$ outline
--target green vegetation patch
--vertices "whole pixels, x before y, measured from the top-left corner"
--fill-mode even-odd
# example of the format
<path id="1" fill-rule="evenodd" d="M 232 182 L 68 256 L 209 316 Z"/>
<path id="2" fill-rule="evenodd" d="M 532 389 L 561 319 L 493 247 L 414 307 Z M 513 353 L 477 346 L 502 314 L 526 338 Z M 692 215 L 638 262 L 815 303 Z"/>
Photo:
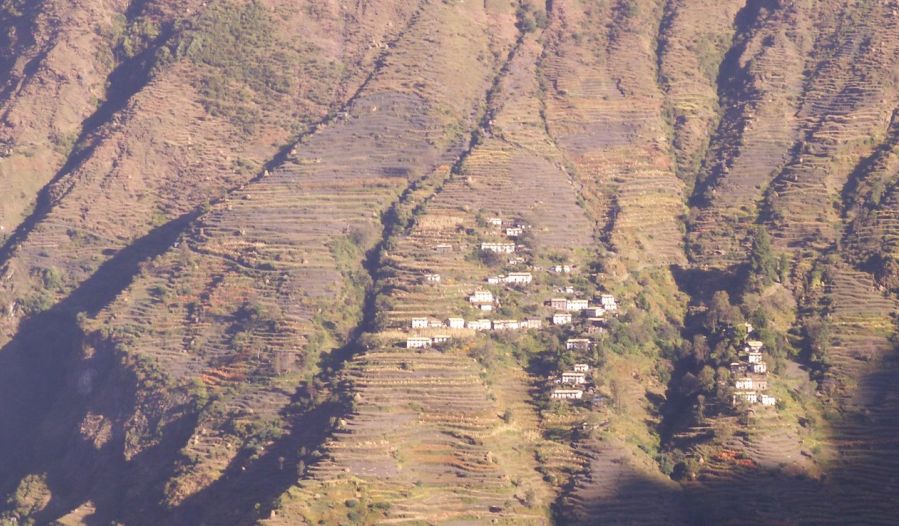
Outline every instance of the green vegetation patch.
<path id="1" fill-rule="evenodd" d="M 201 67 L 201 74 L 197 83 L 204 107 L 211 115 L 225 117 L 247 134 L 252 133 L 257 123 L 261 121 L 265 106 L 297 90 L 302 71 L 315 75 L 315 81 L 325 83 L 339 72 L 333 65 L 326 67 L 311 63 L 307 64 L 303 58 L 312 55 L 309 44 L 299 44 L 279 38 L 273 13 L 259 2 L 251 2 L 243 5 L 227 0 L 210 5 L 197 19 L 189 21 L 170 46 L 161 50 L 160 64 L 185 59 Z"/>

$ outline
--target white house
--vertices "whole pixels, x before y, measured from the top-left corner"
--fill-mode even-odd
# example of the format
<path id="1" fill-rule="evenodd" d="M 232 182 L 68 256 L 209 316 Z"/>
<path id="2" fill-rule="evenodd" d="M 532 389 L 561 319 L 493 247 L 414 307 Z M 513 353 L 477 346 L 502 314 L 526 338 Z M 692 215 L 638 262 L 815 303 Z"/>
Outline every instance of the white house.
<path id="1" fill-rule="evenodd" d="M 517 265 L 525 263 L 525 259 L 524 258 L 519 256 L 515 256 L 508 259 L 508 264 L 513 265 Z"/>
<path id="2" fill-rule="evenodd" d="M 521 327 L 517 320 L 493 320 L 493 330 L 517 330 Z"/>
<path id="3" fill-rule="evenodd" d="M 736 405 L 740 400 L 753 404 L 758 402 L 758 394 L 754 391 L 741 391 L 733 394 L 732 399 L 732 404 Z"/>
<path id="4" fill-rule="evenodd" d="M 577 363 L 579 364 L 574 364 L 573 369 L 576 372 L 585 373 L 589 372 L 590 368 L 588 364 L 584 363 Z"/>
<path id="5" fill-rule="evenodd" d="M 531 273 L 527 272 L 513 272 L 508 274 L 505 278 L 505 283 L 510 284 L 530 284 L 533 278 Z"/>
<path id="6" fill-rule="evenodd" d="M 566 349 L 571 350 L 588 350 L 591 345 L 591 341 L 586 338 L 569 338 L 566 342 Z"/>
<path id="7" fill-rule="evenodd" d="M 447 322 L 447 326 L 451 329 L 461 329 L 465 327 L 465 320 L 462 318 L 448 318 Z"/>
<path id="8" fill-rule="evenodd" d="M 762 394 L 759 398 L 759 402 L 764 406 L 772 406 L 776 405 L 776 398 L 772 396 L 764 394 Z"/>
<path id="9" fill-rule="evenodd" d="M 762 391 L 767 389 L 767 380 L 761 378 L 744 377 L 735 379 L 735 388 L 738 390 L 757 390 Z"/>
<path id="10" fill-rule="evenodd" d="M 483 303 L 477 305 L 478 309 L 482 311 L 483 312 L 492 312 L 493 310 L 493 305 L 489 303 Z"/>
<path id="11" fill-rule="evenodd" d="M 428 318 L 411 318 L 411 326 L 413 329 L 420 328 L 428 328 Z"/>
<path id="12" fill-rule="evenodd" d="M 752 377 L 743 377 L 735 379 L 735 388 L 738 390 L 750 390 L 754 389 L 754 383 Z"/>
<path id="13" fill-rule="evenodd" d="M 751 364 L 751 369 L 753 373 L 758 374 L 766 374 L 767 370 L 767 364 L 764 362 L 755 363 Z"/>
<path id="14" fill-rule="evenodd" d="M 505 229 L 506 236 L 513 238 L 517 238 L 519 236 L 523 234 L 523 228 L 519 226 L 515 226 L 513 227 L 509 227 Z"/>
<path id="15" fill-rule="evenodd" d="M 588 307 L 588 300 L 584 299 L 569 299 L 566 303 L 565 310 L 572 312 L 579 312 Z"/>
<path id="16" fill-rule="evenodd" d="M 750 351 L 747 355 L 747 361 L 751 364 L 758 364 L 763 362 L 763 353 L 756 351 Z"/>
<path id="17" fill-rule="evenodd" d="M 500 227 L 503 225 L 503 221 L 501 218 L 497 217 L 491 217 L 486 220 L 486 221 L 488 225 L 496 227 Z"/>
<path id="18" fill-rule="evenodd" d="M 473 294 L 469 296 L 469 302 L 473 304 L 492 304 L 494 301 L 494 297 L 491 291 L 483 289 L 475 290 Z"/>
<path id="19" fill-rule="evenodd" d="M 432 343 L 435 344 L 445 343 L 449 341 L 450 337 L 447 335 L 435 335 L 432 339 Z"/>
<path id="20" fill-rule="evenodd" d="M 506 278 L 507 277 L 503 275 L 499 275 L 497 276 L 491 276 L 486 279 L 487 284 L 495 285 L 504 282 Z"/>
<path id="21" fill-rule="evenodd" d="M 758 340 L 748 340 L 746 343 L 746 352 L 761 352 L 764 344 Z"/>
<path id="22" fill-rule="evenodd" d="M 527 329 L 542 329 L 542 320 L 538 318 L 529 318 L 531 319 L 526 319 L 520 322 L 520 327 Z"/>
<path id="23" fill-rule="evenodd" d="M 466 323 L 467 328 L 480 331 L 490 330 L 492 326 L 491 320 L 487 319 L 480 319 L 478 320 L 471 320 Z"/>
<path id="24" fill-rule="evenodd" d="M 553 273 L 564 274 L 571 273 L 572 269 L 571 265 L 557 265 L 551 266 L 548 270 Z"/>
<path id="25" fill-rule="evenodd" d="M 497 253 L 503 253 L 510 254 L 515 252 L 516 247 L 515 243 L 509 242 L 482 242 L 481 247 L 481 251 L 487 251 Z"/>
<path id="26" fill-rule="evenodd" d="M 583 395 L 583 391 L 578 389 L 556 389 L 552 391 L 551 396 L 552 399 L 582 399 Z"/>
<path id="27" fill-rule="evenodd" d="M 579 372 L 563 372 L 561 376 L 561 383 L 566 384 L 571 384 L 582 385 L 586 383 L 586 377 L 585 373 Z"/>
<path id="28" fill-rule="evenodd" d="M 608 311 L 616 311 L 618 307 L 616 300 L 614 296 L 610 294 L 602 294 L 600 297 L 600 302 L 603 308 Z"/>
<path id="29" fill-rule="evenodd" d="M 572 323 L 572 315 L 567 312 L 558 312 L 553 314 L 552 321 L 554 325 L 566 325 Z"/>
<path id="30" fill-rule="evenodd" d="M 430 274 L 426 274 L 425 277 L 425 281 L 428 283 L 439 283 L 441 282 L 441 278 L 440 274 L 432 273 Z"/>
<path id="31" fill-rule="evenodd" d="M 432 338 L 426 337 L 409 337 L 406 341 L 406 348 L 427 348 L 432 346 L 433 342 Z"/>

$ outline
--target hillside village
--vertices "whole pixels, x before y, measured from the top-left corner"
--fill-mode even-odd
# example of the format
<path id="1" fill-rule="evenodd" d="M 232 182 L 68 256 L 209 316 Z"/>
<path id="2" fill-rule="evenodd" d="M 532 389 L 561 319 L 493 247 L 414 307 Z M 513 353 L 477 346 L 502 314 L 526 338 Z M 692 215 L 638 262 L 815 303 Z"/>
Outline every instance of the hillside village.
<path id="1" fill-rule="evenodd" d="M 501 217 L 490 216 L 484 222 L 487 228 L 482 234 L 493 239 L 503 234 L 509 239 L 504 241 L 482 241 L 479 247 L 481 254 L 510 255 L 501 269 L 507 273 L 487 276 L 485 285 L 472 290 L 467 299 L 471 309 L 444 320 L 415 316 L 409 322 L 405 346 L 409 349 L 441 348 L 471 335 L 461 329 L 480 332 L 539 331 L 547 324 L 564 327 L 566 349 L 572 351 L 589 351 L 594 344 L 590 336 L 604 332 L 607 316 L 616 316 L 620 308 L 613 294 L 603 293 L 590 300 L 581 297 L 586 293 L 569 285 L 557 286 L 552 292 L 566 293 L 567 297 L 551 297 L 540 303 L 537 311 L 542 316 L 517 319 L 483 318 L 472 319 L 472 315 L 497 312 L 502 305 L 491 287 L 504 286 L 511 291 L 523 291 L 535 281 L 534 274 L 570 275 L 574 269 L 568 264 L 542 267 L 534 263 L 530 246 L 515 242 L 532 227 L 521 220 L 505 221 Z M 570 370 L 563 370 L 548 383 L 556 386 L 547 394 L 551 400 L 583 400 L 585 395 L 595 395 L 589 375 L 591 368 L 588 363 L 575 363 Z M 424 284 L 437 284 L 443 282 L 440 274 L 426 272 L 420 282 Z M 433 247 L 436 253 L 449 253 L 452 245 L 440 244 Z M 590 398 L 595 402 L 601 402 L 605 397 L 597 395 Z"/>
<path id="2" fill-rule="evenodd" d="M 0 430 L 0 525 L 189 524 L 469 526 L 773 524 L 895 524 L 899 509 L 899 132 L 899 0 L 502 1 L 141 0 L 136 2 L 0 0 Z"/>

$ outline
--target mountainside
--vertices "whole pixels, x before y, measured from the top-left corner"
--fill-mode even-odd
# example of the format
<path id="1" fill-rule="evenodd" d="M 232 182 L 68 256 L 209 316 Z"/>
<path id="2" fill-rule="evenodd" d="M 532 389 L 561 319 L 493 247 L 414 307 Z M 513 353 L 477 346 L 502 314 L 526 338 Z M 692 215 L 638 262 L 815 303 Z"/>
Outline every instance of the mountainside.
<path id="1" fill-rule="evenodd" d="M 69 0 L 0 0 L 0 524 L 10 524 L 893 524 L 899 514 L 899 326 L 899 0 Z"/>

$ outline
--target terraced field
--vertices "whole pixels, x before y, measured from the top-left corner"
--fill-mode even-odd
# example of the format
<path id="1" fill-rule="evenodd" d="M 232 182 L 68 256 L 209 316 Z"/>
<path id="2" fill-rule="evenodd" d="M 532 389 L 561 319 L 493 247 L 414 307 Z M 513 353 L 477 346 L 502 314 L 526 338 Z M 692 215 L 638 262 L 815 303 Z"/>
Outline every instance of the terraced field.
<path id="1" fill-rule="evenodd" d="M 896 1 L 806 0 L 302 1 L 3 1 L 0 9 L 0 524 L 893 524 L 896 516 L 897 384 L 899 112 L 899 5 Z M 748 322 L 767 351 L 766 388 L 777 404 L 744 407 L 732 400 Z M 551 321 L 576 300 L 592 307 L 561 325 Z M 469 301 L 488 290 L 495 301 Z"/>

